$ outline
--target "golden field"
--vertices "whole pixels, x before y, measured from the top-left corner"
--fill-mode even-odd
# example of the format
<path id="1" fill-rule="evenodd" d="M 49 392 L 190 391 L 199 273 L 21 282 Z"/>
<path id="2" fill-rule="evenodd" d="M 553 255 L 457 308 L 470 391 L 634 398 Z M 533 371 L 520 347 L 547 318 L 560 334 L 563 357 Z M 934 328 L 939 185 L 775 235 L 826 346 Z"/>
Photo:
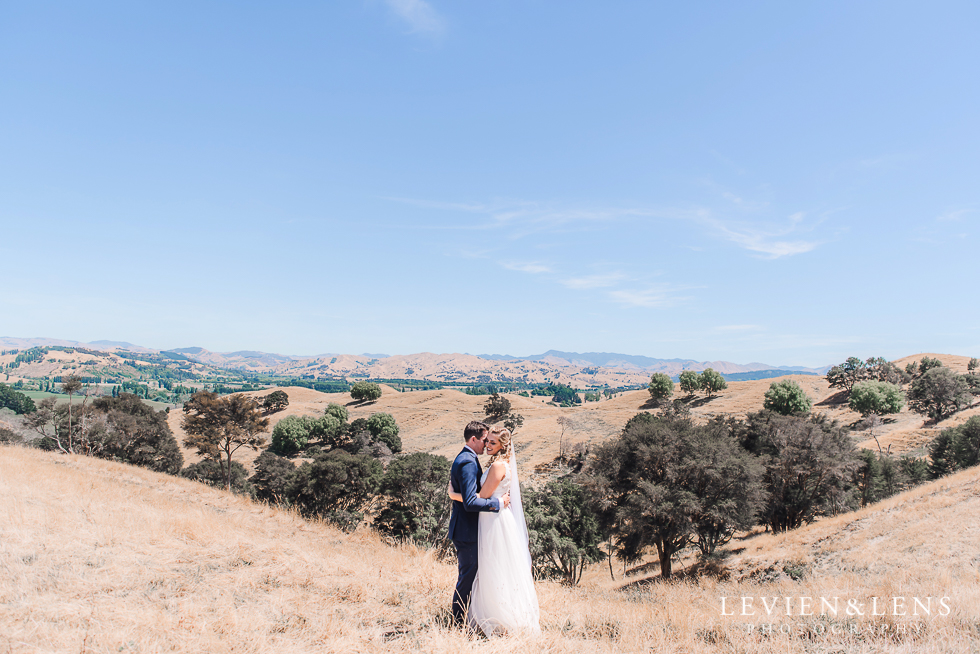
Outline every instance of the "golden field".
<path id="1" fill-rule="evenodd" d="M 611 579 L 605 564 L 594 565 L 579 588 L 566 588 L 552 582 L 537 582 L 543 634 L 533 637 L 478 638 L 446 626 L 446 611 L 455 577 L 455 566 L 411 546 L 389 546 L 368 530 L 346 535 L 332 528 L 189 481 L 115 463 L 4 446 L 0 453 L 0 652 L 519 652 L 971 652 L 980 645 L 980 525 L 980 467 L 931 483 L 855 513 L 828 519 L 785 535 L 758 535 L 733 543 L 727 581 L 710 578 L 665 583 L 636 577 Z M 800 596 L 860 601 L 865 616 L 798 616 Z M 867 608 L 874 597 L 885 603 L 904 596 L 908 615 L 871 617 Z M 741 596 L 754 598 L 755 616 L 722 616 L 721 597 L 728 598 L 728 613 Z M 761 598 L 792 598 L 792 615 L 765 615 Z M 911 615 L 913 597 L 930 598 L 931 615 Z"/>

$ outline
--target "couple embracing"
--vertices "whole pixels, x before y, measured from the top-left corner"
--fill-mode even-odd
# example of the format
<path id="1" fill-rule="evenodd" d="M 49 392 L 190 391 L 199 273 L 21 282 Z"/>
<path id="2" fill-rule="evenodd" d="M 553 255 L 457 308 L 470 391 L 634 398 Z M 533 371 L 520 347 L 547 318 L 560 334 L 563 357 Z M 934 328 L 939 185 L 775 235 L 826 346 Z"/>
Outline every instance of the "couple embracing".
<path id="1" fill-rule="evenodd" d="M 464 429 L 465 446 L 452 464 L 449 495 L 454 500 L 448 534 L 457 551 L 459 574 L 452 603 L 453 620 L 459 625 L 465 624 L 488 635 L 520 632 L 539 633 L 539 608 L 532 577 L 527 528 L 522 506 L 515 454 L 508 429 L 492 429 L 483 422 L 472 421 Z M 485 452 L 490 455 L 489 468 L 483 473 L 477 456 Z"/>

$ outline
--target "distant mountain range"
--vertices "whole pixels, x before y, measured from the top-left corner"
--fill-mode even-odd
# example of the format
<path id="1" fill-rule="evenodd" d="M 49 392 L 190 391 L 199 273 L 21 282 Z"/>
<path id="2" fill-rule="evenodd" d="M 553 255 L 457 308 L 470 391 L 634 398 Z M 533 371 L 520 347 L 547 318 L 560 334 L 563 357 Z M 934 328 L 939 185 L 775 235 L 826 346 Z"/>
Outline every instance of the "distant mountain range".
<path id="1" fill-rule="evenodd" d="M 699 371 L 709 367 L 723 373 L 737 373 L 770 370 L 808 374 L 825 374 L 831 366 L 812 368 L 800 366 L 773 366 L 768 364 L 755 362 L 746 364 L 739 364 L 723 361 L 699 361 L 688 359 L 661 359 L 644 356 L 615 353 L 601 353 L 595 352 L 579 353 L 550 350 L 542 354 L 519 357 L 510 355 L 488 354 L 476 355 L 480 358 L 495 361 L 513 361 L 517 360 L 561 362 L 567 365 L 576 365 L 582 367 L 594 366 L 616 368 L 632 368 L 656 372 L 667 369 L 692 370 Z"/>
<path id="2" fill-rule="evenodd" d="M 122 341 L 103 340 L 86 343 L 61 339 L 0 337 L 0 346 L 4 349 L 27 349 L 31 347 L 57 346 L 116 352 L 166 353 L 218 368 L 312 379 L 408 379 L 463 383 L 567 383 L 581 387 L 601 385 L 620 387 L 645 383 L 653 372 L 663 372 L 675 377 L 683 370 L 700 371 L 710 367 L 732 380 L 757 379 L 792 374 L 823 375 L 830 367 L 777 366 L 761 363 L 738 364 L 725 361 L 698 361 L 690 359 L 664 359 L 617 353 L 579 353 L 550 350 L 542 354 L 521 357 L 496 354 L 484 355 L 423 353 L 408 355 L 365 354 L 360 355 L 324 354 L 313 356 L 292 356 L 257 351 L 213 352 L 200 347 L 188 347 L 162 351 Z"/>

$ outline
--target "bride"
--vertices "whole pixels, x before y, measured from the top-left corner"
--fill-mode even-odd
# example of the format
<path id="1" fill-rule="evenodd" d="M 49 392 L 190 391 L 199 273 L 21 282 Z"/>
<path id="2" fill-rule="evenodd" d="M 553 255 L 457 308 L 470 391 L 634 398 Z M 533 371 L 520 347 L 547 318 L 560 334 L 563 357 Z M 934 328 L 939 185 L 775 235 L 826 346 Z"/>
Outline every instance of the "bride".
<path id="1" fill-rule="evenodd" d="M 504 428 L 490 430 L 486 442 L 486 452 L 491 455 L 490 464 L 481 481 L 480 498 L 500 497 L 509 491 L 511 499 L 510 507 L 496 512 L 481 512 L 479 517 L 478 550 L 479 565 L 470 600 L 468 616 L 469 622 L 474 629 L 478 628 L 487 635 L 522 632 L 540 633 L 538 603 L 532 577 L 527 528 L 522 505 L 515 453 L 512 444 L 510 431 Z M 462 501 L 461 493 L 453 493 L 451 483 L 449 493 L 453 500 Z"/>

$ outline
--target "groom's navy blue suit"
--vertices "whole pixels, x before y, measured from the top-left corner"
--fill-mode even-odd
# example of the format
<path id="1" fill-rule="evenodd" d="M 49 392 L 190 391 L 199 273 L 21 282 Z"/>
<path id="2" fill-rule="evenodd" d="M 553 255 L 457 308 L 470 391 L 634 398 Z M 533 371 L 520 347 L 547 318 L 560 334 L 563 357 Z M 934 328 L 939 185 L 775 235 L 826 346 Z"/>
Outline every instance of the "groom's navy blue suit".
<path id="1" fill-rule="evenodd" d="M 453 542 L 457 552 L 459 574 L 452 604 L 453 617 L 457 624 L 463 624 L 467 605 L 478 568 L 478 543 L 479 511 L 499 511 L 499 500 L 495 498 L 484 499 L 480 497 L 482 470 L 475 452 L 468 447 L 464 448 L 452 463 L 451 474 L 451 481 L 454 492 L 460 492 L 464 501 L 453 503 L 448 535 Z"/>

